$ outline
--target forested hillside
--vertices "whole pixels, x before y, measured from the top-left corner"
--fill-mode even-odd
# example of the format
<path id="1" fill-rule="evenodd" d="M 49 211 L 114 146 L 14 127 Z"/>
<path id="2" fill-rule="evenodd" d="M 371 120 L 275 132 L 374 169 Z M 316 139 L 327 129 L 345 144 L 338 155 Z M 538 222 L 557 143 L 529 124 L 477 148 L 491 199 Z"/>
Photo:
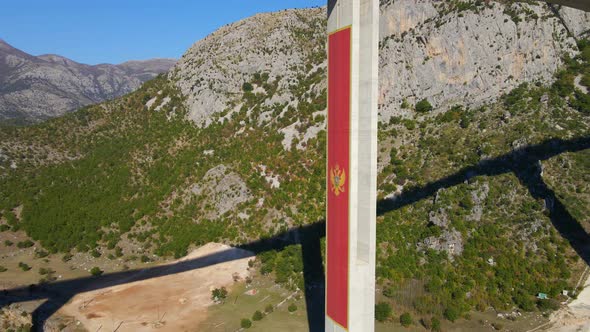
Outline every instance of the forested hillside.
<path id="1" fill-rule="evenodd" d="M 148 82 L 134 93 L 35 126 L 0 128 L 0 228 L 5 232 L 23 231 L 53 255 L 82 252 L 115 258 L 133 255 L 127 248 L 129 243 L 137 244 L 144 252 L 166 257 L 184 255 L 190 247 L 214 241 L 237 245 L 277 236 L 301 226 L 323 221 L 325 204 L 325 111 L 326 105 L 324 35 L 313 31 L 323 22 L 309 19 L 306 30 L 298 26 L 291 32 L 302 50 L 300 72 L 288 79 L 262 69 L 241 75 L 239 90 L 228 93 L 228 105 L 222 112 L 205 114 L 213 120 L 198 128 L 179 81 L 187 79 L 176 71 Z M 573 291 L 582 269 L 588 264 L 590 214 L 590 43 L 580 38 L 572 55 L 563 54 L 563 64 L 551 79 L 523 83 L 481 106 L 471 107 L 461 101 L 440 109 L 429 98 L 403 99 L 396 108 L 404 110 L 379 122 L 379 198 L 377 276 L 379 301 L 423 317 L 441 317 L 453 321 L 473 310 L 520 308 L 525 311 L 554 309 L 561 290 Z M 282 251 L 261 252 L 255 266 L 263 273 L 274 275 L 280 284 L 304 288 L 300 245 L 293 245 Z M 205 79 L 199 79 L 194 89 L 206 90 L 209 85 Z M 547 293 L 552 300 L 536 301 L 536 293 Z"/>

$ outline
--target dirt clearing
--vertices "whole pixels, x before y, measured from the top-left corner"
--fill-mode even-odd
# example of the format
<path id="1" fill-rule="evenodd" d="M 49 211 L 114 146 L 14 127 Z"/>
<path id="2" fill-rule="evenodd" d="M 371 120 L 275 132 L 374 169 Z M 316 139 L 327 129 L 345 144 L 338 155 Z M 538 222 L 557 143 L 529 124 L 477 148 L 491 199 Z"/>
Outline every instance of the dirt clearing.
<path id="1" fill-rule="evenodd" d="M 211 289 L 223 286 L 227 287 L 233 284 L 236 277 L 244 279 L 248 274 L 248 261 L 254 254 L 222 244 L 210 243 L 194 251 L 184 258 L 164 265 L 169 266 L 166 275 L 148 279 L 100 289 L 76 295 L 70 302 L 60 309 L 59 313 L 73 317 L 81 322 L 90 331 L 104 330 L 131 331 L 193 331 L 207 316 L 207 307 L 212 304 L 211 297 Z M 189 263 L 196 259 L 204 260 L 211 259 L 207 266 L 187 270 L 183 263 Z"/>

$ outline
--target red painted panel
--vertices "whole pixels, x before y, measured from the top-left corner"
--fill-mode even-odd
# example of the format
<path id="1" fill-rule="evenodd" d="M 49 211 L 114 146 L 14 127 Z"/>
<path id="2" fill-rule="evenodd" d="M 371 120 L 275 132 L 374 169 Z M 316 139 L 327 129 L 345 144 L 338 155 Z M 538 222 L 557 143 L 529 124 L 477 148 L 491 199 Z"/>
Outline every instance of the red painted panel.
<path id="1" fill-rule="evenodd" d="M 328 44 L 328 153 L 327 184 L 327 282 L 326 297 L 326 311 L 328 316 L 338 324 L 346 329 L 348 325 L 348 294 L 349 268 L 348 264 L 349 244 L 349 192 L 350 126 L 351 50 L 351 29 L 347 28 L 329 35 Z"/>

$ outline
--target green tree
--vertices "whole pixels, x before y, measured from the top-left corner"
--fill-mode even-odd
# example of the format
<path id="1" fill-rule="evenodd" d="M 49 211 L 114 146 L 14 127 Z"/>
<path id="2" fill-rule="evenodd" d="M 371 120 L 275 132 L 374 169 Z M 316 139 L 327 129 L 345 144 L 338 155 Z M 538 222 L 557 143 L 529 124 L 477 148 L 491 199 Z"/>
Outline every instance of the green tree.
<path id="1" fill-rule="evenodd" d="M 289 312 L 293 312 L 297 311 L 298 308 L 296 304 L 292 303 L 288 306 L 288 310 Z"/>
<path id="2" fill-rule="evenodd" d="M 390 304 L 386 302 L 381 302 L 375 305 L 375 319 L 381 322 L 383 322 L 389 319 L 392 314 L 392 309 Z"/>
<path id="3" fill-rule="evenodd" d="M 460 312 L 457 307 L 451 306 L 446 308 L 443 314 L 446 319 L 452 322 L 453 322 L 459 318 L 460 316 Z"/>
<path id="4" fill-rule="evenodd" d="M 442 331 L 441 330 L 441 324 L 440 320 L 436 317 L 433 317 L 431 321 L 431 331 L 438 332 Z"/>
<path id="5" fill-rule="evenodd" d="M 245 92 L 249 92 L 253 91 L 253 87 L 251 83 L 247 82 L 244 82 L 242 86 L 242 90 Z"/>
<path id="6" fill-rule="evenodd" d="M 423 99 L 416 104 L 416 111 L 420 113 L 425 113 L 429 112 L 433 110 L 433 107 L 427 99 Z"/>
<path id="7" fill-rule="evenodd" d="M 264 317 L 261 311 L 258 310 L 253 314 L 252 319 L 254 321 L 260 321 Z"/>
<path id="8" fill-rule="evenodd" d="M 227 297 L 228 293 L 228 292 L 225 287 L 220 287 L 222 288 L 216 288 L 212 290 L 212 294 L 211 299 L 215 302 L 219 303 L 223 303 Z"/>
<path id="9" fill-rule="evenodd" d="M 252 322 L 251 320 L 247 318 L 243 318 L 241 321 L 240 326 L 245 329 L 247 329 L 251 327 L 252 326 Z"/>
<path id="10" fill-rule="evenodd" d="M 103 274 L 105 272 L 103 271 L 98 267 L 93 267 L 90 271 L 91 275 L 95 276 L 99 276 Z"/>
<path id="11" fill-rule="evenodd" d="M 409 312 L 408 314 L 407 312 L 405 313 L 403 313 L 400 317 L 400 322 L 404 327 L 408 327 L 413 324 L 413 319 Z"/>

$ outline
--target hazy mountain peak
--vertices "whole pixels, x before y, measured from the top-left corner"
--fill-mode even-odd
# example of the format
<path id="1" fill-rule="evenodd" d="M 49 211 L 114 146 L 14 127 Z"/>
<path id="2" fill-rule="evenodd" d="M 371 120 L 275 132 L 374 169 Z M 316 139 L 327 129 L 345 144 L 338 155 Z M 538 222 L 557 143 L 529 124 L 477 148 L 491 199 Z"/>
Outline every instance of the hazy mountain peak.
<path id="1" fill-rule="evenodd" d="M 100 102 L 126 94 L 136 89 L 144 82 L 161 73 L 168 71 L 176 62 L 172 59 L 155 59 L 135 61 L 129 61 L 119 65 L 106 64 L 94 65 L 82 64 L 57 54 L 46 54 L 38 56 L 32 56 L 13 47 L 5 41 L 0 41 L 0 121 L 23 122 L 33 122 L 61 115 L 86 105 Z"/>
<path id="2" fill-rule="evenodd" d="M 55 54 L 44 54 L 36 57 L 36 58 L 55 63 L 66 65 L 81 65 L 81 64 L 75 61 L 69 59 L 63 56 L 62 56 Z"/>

